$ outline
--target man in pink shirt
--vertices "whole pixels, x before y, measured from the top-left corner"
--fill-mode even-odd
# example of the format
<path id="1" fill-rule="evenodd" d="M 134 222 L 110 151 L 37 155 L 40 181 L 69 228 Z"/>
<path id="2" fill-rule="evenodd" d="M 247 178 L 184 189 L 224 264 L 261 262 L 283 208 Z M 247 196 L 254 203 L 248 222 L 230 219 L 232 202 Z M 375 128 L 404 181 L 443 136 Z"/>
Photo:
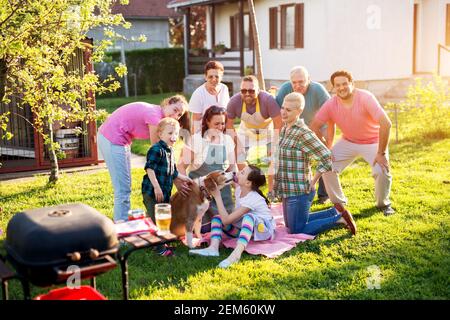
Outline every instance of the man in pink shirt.
<path id="1" fill-rule="evenodd" d="M 312 121 L 310 128 L 324 141 L 320 129 L 325 123 L 330 122 L 336 124 L 342 132 L 342 138 L 332 147 L 334 136 L 327 139 L 327 147 L 332 150 L 333 164 L 333 171 L 324 177 L 326 188 L 332 202 L 337 203 L 345 203 L 346 199 L 343 193 L 338 191 L 339 180 L 338 175 L 360 155 L 372 167 L 372 174 L 375 180 L 375 189 L 376 205 L 386 216 L 394 213 L 389 197 L 392 181 L 389 165 L 388 145 L 389 141 L 391 122 L 389 118 L 374 96 L 368 91 L 355 88 L 351 73 L 344 71 L 337 71 L 331 75 L 331 82 L 336 93 L 334 97 L 325 102 Z"/>

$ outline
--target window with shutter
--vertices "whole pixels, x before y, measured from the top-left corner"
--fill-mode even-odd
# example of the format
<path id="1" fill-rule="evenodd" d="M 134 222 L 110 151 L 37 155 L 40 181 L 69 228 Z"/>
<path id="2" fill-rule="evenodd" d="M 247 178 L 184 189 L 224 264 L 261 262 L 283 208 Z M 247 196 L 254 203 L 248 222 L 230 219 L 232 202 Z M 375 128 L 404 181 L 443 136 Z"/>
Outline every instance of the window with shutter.
<path id="1" fill-rule="evenodd" d="M 304 4 L 302 3 L 300 4 L 296 4 L 295 7 L 295 48 L 304 48 Z"/>
<path id="2" fill-rule="evenodd" d="M 240 33 L 239 14 L 234 15 L 230 17 L 230 42 L 232 50 L 239 50 L 239 39 Z M 253 49 L 253 41 L 251 31 L 251 27 L 249 14 L 245 12 L 244 17 L 244 49 Z"/>
<path id="3" fill-rule="evenodd" d="M 269 43 L 269 47 L 270 49 L 274 49 L 278 48 L 278 8 L 276 7 L 271 7 L 273 8 L 269 8 L 269 38 L 270 36 Z"/>
<path id="4" fill-rule="evenodd" d="M 235 17 L 234 16 L 230 16 L 230 45 L 232 50 L 236 50 L 238 46 L 237 44 L 236 31 L 237 30 L 236 25 Z"/>

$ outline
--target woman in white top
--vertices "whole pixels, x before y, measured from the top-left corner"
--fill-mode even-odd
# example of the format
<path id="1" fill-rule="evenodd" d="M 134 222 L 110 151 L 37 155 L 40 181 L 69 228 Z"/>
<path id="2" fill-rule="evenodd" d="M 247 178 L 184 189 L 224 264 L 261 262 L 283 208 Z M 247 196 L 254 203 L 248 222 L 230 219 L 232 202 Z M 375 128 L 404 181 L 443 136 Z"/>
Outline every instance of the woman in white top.
<path id="1" fill-rule="evenodd" d="M 224 72 L 224 67 L 219 61 L 210 61 L 205 64 L 204 69 L 205 83 L 203 84 L 194 91 L 189 102 L 189 109 L 192 114 L 192 133 L 194 134 L 200 131 L 202 118 L 205 112 L 210 106 L 214 105 L 226 108 L 227 105 L 230 99 L 228 87 L 225 84 L 221 83 Z"/>
<path id="2" fill-rule="evenodd" d="M 202 127 L 201 132 L 196 133 L 192 137 L 190 145 L 186 144 L 184 145 L 177 168 L 179 173 L 186 175 L 186 171 L 188 171 L 188 175 L 192 180 L 206 175 L 213 171 L 219 170 L 224 171 L 235 171 L 235 162 L 234 143 L 231 137 L 225 133 L 226 121 L 226 110 L 218 106 L 211 106 L 205 113 L 202 119 Z M 202 222 L 202 232 L 210 232 L 210 223 L 213 216 L 218 214 L 217 206 L 214 200 L 210 202 L 210 207 L 204 216 Z M 231 186 L 226 186 L 221 191 L 223 202 L 227 210 L 231 211 L 234 207 L 231 190 Z"/>
<path id="3" fill-rule="evenodd" d="M 252 165 L 248 165 L 237 174 L 236 201 L 236 208 L 232 213 L 228 214 L 223 204 L 220 192 L 218 189 L 211 192 L 216 201 L 219 211 L 219 215 L 213 217 L 211 224 L 211 238 L 209 247 L 202 249 L 193 249 L 188 252 L 191 254 L 205 256 L 219 256 L 219 246 L 224 232 L 233 237 L 238 237 L 237 245 L 229 257 L 222 261 L 218 266 L 222 268 L 226 268 L 239 261 L 244 250 L 252 237 L 254 241 L 270 240 L 274 238 L 275 222 L 269 208 L 269 202 L 259 188 L 266 184 L 266 178 L 260 169 Z"/>

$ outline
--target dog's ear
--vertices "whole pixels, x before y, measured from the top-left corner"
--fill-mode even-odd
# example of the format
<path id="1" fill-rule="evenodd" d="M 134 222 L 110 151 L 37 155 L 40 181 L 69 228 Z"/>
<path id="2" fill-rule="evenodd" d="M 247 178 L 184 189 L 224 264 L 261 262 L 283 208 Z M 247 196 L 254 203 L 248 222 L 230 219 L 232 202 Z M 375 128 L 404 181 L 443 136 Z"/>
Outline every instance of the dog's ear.
<path id="1" fill-rule="evenodd" d="M 209 191 L 214 191 L 217 187 L 216 183 L 215 182 L 212 178 L 206 178 L 204 181 L 205 188 Z"/>

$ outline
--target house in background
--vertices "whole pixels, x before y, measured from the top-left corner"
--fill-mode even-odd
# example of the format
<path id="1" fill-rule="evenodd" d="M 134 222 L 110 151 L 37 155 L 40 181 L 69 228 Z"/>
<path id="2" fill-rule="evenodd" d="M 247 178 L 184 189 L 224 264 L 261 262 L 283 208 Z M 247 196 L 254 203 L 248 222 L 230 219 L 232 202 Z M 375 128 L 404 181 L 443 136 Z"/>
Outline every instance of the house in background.
<path id="1" fill-rule="evenodd" d="M 130 29 L 118 28 L 115 31 L 129 39 L 137 39 L 140 35 L 144 35 L 148 38 L 146 42 L 132 41 L 124 41 L 124 50 L 130 50 L 154 48 L 162 48 L 169 47 L 170 42 L 169 25 L 169 18 L 181 16 L 172 9 L 167 8 L 168 0 L 130 0 L 128 5 L 124 5 L 114 4 L 112 11 L 114 14 L 121 13 L 127 22 L 131 22 L 132 26 Z M 103 38 L 103 31 L 101 28 L 90 31 L 89 36 L 96 40 Z M 115 50 L 120 49 L 121 41 L 116 44 Z"/>
<path id="2" fill-rule="evenodd" d="M 450 0 L 338 0 L 254 0 L 262 53 L 264 73 L 267 88 L 273 85 L 278 86 L 289 78 L 289 70 L 296 65 L 303 65 L 307 67 L 313 80 L 322 82 L 331 90 L 328 80 L 333 72 L 339 69 L 346 69 L 352 72 L 358 86 L 370 90 L 383 101 L 403 97 L 413 78 L 418 75 L 430 78 L 432 73 L 438 73 L 443 76 L 450 76 Z M 193 56 L 188 44 L 188 36 L 185 42 L 186 74 L 184 89 L 186 93 L 190 93 L 204 81 L 201 67 L 204 62 L 213 58 L 223 62 L 225 67 L 224 81 L 232 85 L 234 93 L 239 89 L 240 79 L 246 68 L 251 67 L 255 70 L 247 1 L 243 0 L 173 0 L 167 5 L 184 15 L 185 28 L 190 22 L 190 7 L 195 6 L 207 6 L 207 48 L 212 49 L 216 44 L 223 43 L 231 50 L 220 56 L 210 50 L 202 56 Z"/>

